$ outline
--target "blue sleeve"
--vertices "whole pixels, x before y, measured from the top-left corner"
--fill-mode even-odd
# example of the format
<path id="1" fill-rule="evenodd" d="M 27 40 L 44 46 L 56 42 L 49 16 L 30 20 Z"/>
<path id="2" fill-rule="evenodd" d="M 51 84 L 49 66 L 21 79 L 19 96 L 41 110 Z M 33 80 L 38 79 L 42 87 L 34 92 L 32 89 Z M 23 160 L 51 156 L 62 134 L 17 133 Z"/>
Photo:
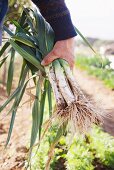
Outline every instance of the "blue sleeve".
<path id="1" fill-rule="evenodd" d="M 32 0 L 35 5 L 39 8 L 41 13 L 47 21 L 52 27 L 55 33 L 55 41 L 63 40 L 67 40 L 65 39 L 71 38 L 77 35 L 74 28 L 71 18 L 70 13 L 66 5 L 65 0 Z"/>
<path id="2" fill-rule="evenodd" d="M 7 12 L 8 6 L 8 0 L 0 0 L 0 46 L 2 42 L 2 32 L 3 20 Z"/>

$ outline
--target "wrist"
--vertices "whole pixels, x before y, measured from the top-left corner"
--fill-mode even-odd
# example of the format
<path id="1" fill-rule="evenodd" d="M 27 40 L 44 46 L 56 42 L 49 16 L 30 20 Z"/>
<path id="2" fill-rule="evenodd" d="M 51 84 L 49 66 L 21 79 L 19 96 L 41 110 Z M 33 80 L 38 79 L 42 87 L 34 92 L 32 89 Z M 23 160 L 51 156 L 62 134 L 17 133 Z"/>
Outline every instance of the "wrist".
<path id="1" fill-rule="evenodd" d="M 61 48 L 73 50 L 75 43 L 75 37 L 74 37 L 72 38 L 71 38 L 64 40 L 57 41 L 55 44 L 55 46 L 59 46 Z"/>

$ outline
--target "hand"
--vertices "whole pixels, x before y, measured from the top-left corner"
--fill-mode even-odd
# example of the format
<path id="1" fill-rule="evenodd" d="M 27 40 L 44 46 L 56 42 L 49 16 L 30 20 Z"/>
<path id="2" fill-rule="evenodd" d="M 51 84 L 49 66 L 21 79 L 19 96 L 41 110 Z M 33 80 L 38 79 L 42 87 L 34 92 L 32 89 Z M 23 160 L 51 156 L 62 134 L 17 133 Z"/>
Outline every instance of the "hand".
<path id="1" fill-rule="evenodd" d="M 61 58 L 67 61 L 69 64 L 71 68 L 72 69 L 73 69 L 74 63 L 74 51 L 75 43 L 75 39 L 74 37 L 66 40 L 57 41 L 54 46 L 52 50 L 43 60 L 41 64 L 44 66 L 48 65 L 54 60 L 58 58 Z"/>

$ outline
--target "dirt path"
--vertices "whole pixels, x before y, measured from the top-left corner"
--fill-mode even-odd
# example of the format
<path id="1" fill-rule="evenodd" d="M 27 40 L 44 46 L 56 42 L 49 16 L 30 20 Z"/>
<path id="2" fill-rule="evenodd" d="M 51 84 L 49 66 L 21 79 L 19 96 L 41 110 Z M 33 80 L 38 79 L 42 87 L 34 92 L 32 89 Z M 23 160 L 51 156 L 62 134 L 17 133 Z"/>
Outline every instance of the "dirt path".
<path id="1" fill-rule="evenodd" d="M 104 120 L 104 124 L 103 126 L 104 130 L 114 136 L 114 91 L 113 91 L 105 86 L 103 83 L 103 82 L 92 76 L 88 75 L 87 74 L 85 71 L 81 71 L 78 69 L 76 69 L 75 72 L 76 79 L 78 82 L 78 83 L 83 91 L 92 98 L 95 102 L 99 104 L 99 106 L 105 110 L 107 110 L 107 112 L 111 115 L 111 119 L 109 120 L 110 119 L 106 119 Z"/>
<path id="2" fill-rule="evenodd" d="M 6 141 L 8 131 L 10 120 L 11 115 L 5 117 L 6 111 L 8 111 L 8 107 L 6 110 L 5 109 L 2 115 L 0 115 L 0 170 L 22 170 L 26 159 L 28 150 L 27 147 L 30 136 L 30 125 L 31 127 L 30 114 L 31 112 L 29 107 L 27 104 L 25 110 L 24 107 L 19 109 L 18 110 L 14 126 L 14 129 L 12 135 L 11 140 L 7 148 L 7 150 L 4 150 L 4 146 Z M 4 102 L 2 101 L 5 101 L 5 91 L 4 93 L 2 88 L 1 90 L 0 88 L 0 94 L 1 94 L 0 98 L 3 98 L 4 98 L 4 100 L 3 100 L 0 99 L 0 104 Z"/>
<path id="3" fill-rule="evenodd" d="M 75 69 L 75 73 L 76 79 L 77 80 L 79 84 L 83 91 L 84 90 L 88 95 L 92 96 L 92 97 L 96 102 L 100 102 L 102 106 L 106 109 L 114 109 L 114 91 L 113 91 L 105 86 L 103 83 L 103 82 L 92 76 L 88 75 L 87 74 L 85 71 L 81 71 L 77 69 L 76 71 Z"/>
<path id="4" fill-rule="evenodd" d="M 7 149 L 8 150 L 3 151 L 4 147 L 7 136 L 8 128 L 9 128 L 10 116 L 4 117 L 5 114 L 8 109 L 4 111 L 3 115 L 1 116 L 0 117 L 0 170 L 22 170 L 24 165 L 24 161 L 26 160 L 27 152 L 28 151 L 26 147 L 28 143 L 30 136 L 30 128 L 31 124 L 30 115 L 31 111 L 28 105 L 27 105 L 22 108 L 18 110 L 16 119 L 14 129 L 10 143 Z M 102 82 L 91 76 L 88 76 L 86 73 L 79 70 L 75 71 L 76 78 L 79 84 L 82 89 L 83 90 L 97 102 L 101 102 L 100 103 L 104 109 L 110 109 L 113 116 L 114 106 L 114 91 L 112 91 L 104 86 Z M 114 115 L 112 121 L 106 121 L 105 124 L 105 130 L 114 135 L 114 130 L 112 130 L 112 129 L 114 125 Z M 1 90 L 0 88 L 0 106 L 6 98 L 5 93 L 2 88 Z"/>

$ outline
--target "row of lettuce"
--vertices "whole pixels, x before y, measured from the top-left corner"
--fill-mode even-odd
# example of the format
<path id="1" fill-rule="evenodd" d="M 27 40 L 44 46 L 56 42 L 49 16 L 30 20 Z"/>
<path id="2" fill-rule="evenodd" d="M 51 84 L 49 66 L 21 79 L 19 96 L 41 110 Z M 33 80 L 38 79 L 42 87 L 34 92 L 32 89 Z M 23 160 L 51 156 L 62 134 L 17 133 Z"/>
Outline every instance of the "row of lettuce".
<path id="1" fill-rule="evenodd" d="M 94 56 L 90 57 L 80 54 L 78 54 L 76 58 L 76 67 L 81 68 L 79 69 L 85 70 L 89 73 L 88 74 L 92 75 L 98 78 L 103 81 L 105 85 L 112 89 L 114 89 L 114 70 L 110 67 L 111 63 L 108 58 L 99 56 Z"/>
<path id="2" fill-rule="evenodd" d="M 55 149 L 55 153 L 53 158 L 51 162 L 51 166 L 50 170 L 60 170 L 58 169 L 65 170 L 91 170 L 98 169 L 109 170 L 113 170 L 114 168 L 114 138 L 109 135 L 106 133 L 102 132 L 100 128 L 96 127 L 94 127 L 91 133 L 91 134 L 84 136 L 86 137 L 78 136 L 80 135 L 76 136 L 72 139 L 72 137 L 70 133 L 65 137 L 65 136 L 61 138 L 58 144 Z M 43 170 L 45 169 L 46 162 L 48 158 L 48 152 L 50 145 L 50 141 L 52 141 L 54 136 L 55 136 L 55 129 L 51 130 L 47 136 L 43 140 L 37 153 L 35 148 L 34 153 L 32 157 L 32 170 Z"/>

